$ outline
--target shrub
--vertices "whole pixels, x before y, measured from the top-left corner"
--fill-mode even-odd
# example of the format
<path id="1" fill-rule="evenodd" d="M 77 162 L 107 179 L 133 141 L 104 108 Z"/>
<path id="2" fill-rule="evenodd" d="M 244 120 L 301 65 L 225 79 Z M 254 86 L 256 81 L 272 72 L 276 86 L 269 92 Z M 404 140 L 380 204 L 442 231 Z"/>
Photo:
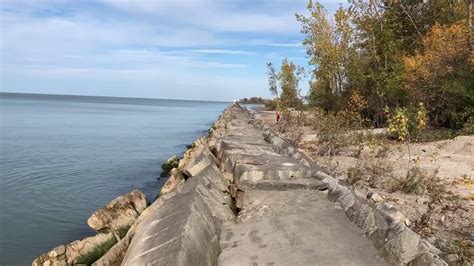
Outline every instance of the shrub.
<path id="1" fill-rule="evenodd" d="M 269 100 L 265 102 L 265 109 L 271 111 L 277 110 L 278 108 L 278 99 L 272 99 L 274 100 Z"/>
<path id="2" fill-rule="evenodd" d="M 357 166 L 348 168 L 348 180 L 349 184 L 353 185 L 356 184 L 362 180 L 363 180 L 364 176 L 364 172 L 362 168 L 358 164 Z"/>
<path id="3" fill-rule="evenodd" d="M 293 145 L 298 146 L 299 142 L 300 142 L 304 132 L 304 127 L 306 119 L 306 115 L 305 115 L 304 111 L 293 111 L 289 109 L 283 109 L 281 119 L 277 125 L 277 131 L 284 134 L 286 139 L 292 143 Z"/>
<path id="4" fill-rule="evenodd" d="M 461 135 L 473 135 L 474 133 L 474 116 L 470 116 L 467 120 L 467 121 L 464 125 L 461 131 L 460 132 Z"/>

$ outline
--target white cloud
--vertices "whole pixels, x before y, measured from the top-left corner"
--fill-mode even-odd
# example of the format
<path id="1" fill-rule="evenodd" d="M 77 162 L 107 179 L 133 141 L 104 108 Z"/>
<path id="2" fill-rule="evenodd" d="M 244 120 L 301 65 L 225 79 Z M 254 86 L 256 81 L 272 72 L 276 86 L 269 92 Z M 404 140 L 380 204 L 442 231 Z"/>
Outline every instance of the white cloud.
<path id="1" fill-rule="evenodd" d="M 199 49 L 197 50 L 189 50 L 192 52 L 206 54 L 226 54 L 245 55 L 252 55 L 256 53 L 254 52 L 238 50 L 234 50 L 218 49 Z"/>
<path id="2" fill-rule="evenodd" d="M 282 47 L 303 47 L 302 43 L 301 42 L 287 43 L 268 42 L 258 42 L 254 44 L 257 45 L 265 46 Z"/>
<path id="3" fill-rule="evenodd" d="M 138 13 L 149 17 L 158 16 L 163 20 L 169 23 L 208 30 L 214 32 L 239 32 L 256 33 L 260 32 L 285 34 L 297 32 L 299 28 L 299 24 L 295 20 L 294 14 L 303 12 L 306 5 L 306 1 L 284 1 L 262 2 L 207 0 L 161 0 L 153 1 L 147 0 L 143 1 L 137 0 L 103 0 L 106 4 L 123 11 L 127 13 Z"/>
<path id="4" fill-rule="evenodd" d="M 267 95 L 264 62 L 258 61 L 275 48 L 284 55 L 284 49 L 297 47 L 298 41 L 294 41 L 299 30 L 293 14 L 298 10 L 305 7 L 305 1 L 282 0 L 257 2 L 250 1 L 210 0 L 94 0 L 80 1 L 52 0 L 0 0 L 2 5 L 1 14 L 1 57 L 2 78 L 0 89 L 33 92 L 112 95 L 123 96 L 185 98 L 206 99 L 221 99 L 231 100 L 241 96 Z M 257 38 L 264 41 L 253 41 Z"/>

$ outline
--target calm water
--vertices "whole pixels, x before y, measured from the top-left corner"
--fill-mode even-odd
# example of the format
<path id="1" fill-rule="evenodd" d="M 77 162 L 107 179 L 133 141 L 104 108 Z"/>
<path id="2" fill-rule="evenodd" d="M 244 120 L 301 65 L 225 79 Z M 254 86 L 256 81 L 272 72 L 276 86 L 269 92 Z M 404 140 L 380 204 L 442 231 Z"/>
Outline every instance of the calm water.
<path id="1" fill-rule="evenodd" d="M 29 265 L 36 256 L 62 243 L 66 243 L 94 234 L 85 222 L 91 213 L 117 196 L 136 188 L 141 189 L 150 200 L 155 197 L 165 180 L 157 180 L 162 162 L 173 154 L 181 155 L 187 144 L 205 133 L 228 103 L 99 97 L 49 96 L 11 94 L 0 94 L 1 135 L 0 152 L 0 265 Z"/>

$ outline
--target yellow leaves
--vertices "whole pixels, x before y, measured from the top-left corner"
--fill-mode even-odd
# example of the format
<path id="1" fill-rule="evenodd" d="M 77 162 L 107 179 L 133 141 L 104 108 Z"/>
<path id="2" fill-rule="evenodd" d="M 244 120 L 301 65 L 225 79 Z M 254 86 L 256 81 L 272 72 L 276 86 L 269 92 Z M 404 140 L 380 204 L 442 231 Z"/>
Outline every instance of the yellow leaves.
<path id="1" fill-rule="evenodd" d="M 413 56 L 404 57 L 403 60 L 405 68 L 405 90 L 411 94 L 415 93 L 414 88 L 419 88 L 435 82 L 437 77 L 442 77 L 453 72 L 462 60 L 466 59 L 469 53 L 468 38 L 468 29 L 461 21 L 447 26 L 442 26 L 438 24 L 434 25 L 430 31 L 423 39 L 423 44 L 424 48 L 422 53 L 419 53 Z"/>
<path id="2" fill-rule="evenodd" d="M 388 117 L 388 128 L 391 133 L 396 135 L 399 141 L 405 141 L 407 138 L 409 134 L 408 127 L 408 112 L 406 108 L 404 107 L 397 107 L 394 114 L 390 114 L 387 106 L 385 109 Z"/>
<path id="3" fill-rule="evenodd" d="M 456 185 L 464 188 L 468 191 L 473 191 L 474 187 L 474 180 L 472 177 L 468 177 L 466 174 L 462 176 L 460 177 L 462 178 L 452 181 L 452 185 Z M 470 192 L 465 198 L 465 199 L 474 201 L 474 193 Z"/>
<path id="4" fill-rule="evenodd" d="M 436 59 L 436 58 L 441 59 L 444 57 L 458 57 L 468 52 L 468 29 L 462 22 L 458 22 L 447 26 L 442 26 L 438 24 L 434 25 L 431 30 L 426 36 L 423 41 L 425 53 Z"/>
<path id="5" fill-rule="evenodd" d="M 410 109 L 410 113 L 406 107 L 397 107 L 392 115 L 387 105 L 384 109 L 387 118 L 389 131 L 393 134 L 396 135 L 399 141 L 405 141 L 409 135 L 409 126 L 412 125 L 411 128 L 416 127 L 416 130 L 420 131 L 426 128 L 427 124 L 427 112 L 422 102 L 420 102 L 416 110 Z"/>
<path id="6" fill-rule="evenodd" d="M 361 94 L 357 91 L 353 91 L 348 101 L 348 107 L 352 110 L 360 113 L 360 112 L 368 106 L 368 103 Z"/>
<path id="7" fill-rule="evenodd" d="M 420 101 L 416 115 L 416 125 L 418 130 L 422 130 L 426 128 L 427 122 L 427 113 L 423 103 L 421 102 Z"/>

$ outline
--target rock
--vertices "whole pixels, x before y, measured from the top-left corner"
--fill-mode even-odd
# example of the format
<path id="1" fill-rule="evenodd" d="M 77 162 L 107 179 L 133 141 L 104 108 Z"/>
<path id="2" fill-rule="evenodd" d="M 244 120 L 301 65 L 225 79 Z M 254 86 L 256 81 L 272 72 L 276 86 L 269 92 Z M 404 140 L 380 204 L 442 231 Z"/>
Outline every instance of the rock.
<path id="1" fill-rule="evenodd" d="M 136 226 L 132 226 L 126 236 L 122 239 L 116 244 L 112 247 L 102 256 L 91 265 L 93 266 L 101 266 L 120 265 L 125 255 L 130 243 L 132 238 L 134 235 Z"/>
<path id="2" fill-rule="evenodd" d="M 51 257 L 55 258 L 62 255 L 66 252 L 66 247 L 65 245 L 61 245 L 55 248 L 47 254 Z"/>
<path id="3" fill-rule="evenodd" d="M 438 256 L 431 253 L 424 253 L 408 263 L 408 266 L 423 266 L 427 265 L 434 266 L 446 266 L 449 264 L 448 263 L 444 261 Z"/>
<path id="4" fill-rule="evenodd" d="M 121 237 L 123 237 L 138 216 L 145 210 L 147 203 L 145 196 L 140 190 L 135 190 L 123 196 L 120 196 L 115 199 L 102 208 L 93 213 L 87 222 L 90 227 L 98 232 L 112 232 Z"/>
<path id="5" fill-rule="evenodd" d="M 372 201 L 375 203 L 381 202 L 383 201 L 383 197 L 379 194 L 375 192 L 374 192 L 371 197 Z"/>
<path id="6" fill-rule="evenodd" d="M 179 164 L 179 160 L 180 161 L 178 157 L 174 155 L 174 156 L 171 157 L 164 162 L 161 167 L 162 169 L 162 173 L 161 171 L 160 177 L 166 177 L 173 168 L 177 168 Z"/>
<path id="7" fill-rule="evenodd" d="M 398 223 L 410 224 L 409 218 L 408 220 L 405 216 L 405 215 L 398 211 L 395 207 L 390 204 L 386 203 L 381 203 L 377 205 L 377 209 L 381 211 L 386 215 L 392 219 L 394 221 Z"/>
<path id="8" fill-rule="evenodd" d="M 230 198 L 221 191 L 226 189 L 224 178 L 215 165 L 210 165 L 198 174 L 187 180 L 176 195 L 165 200 L 159 209 L 152 206 L 148 209 L 153 208 L 153 212 L 148 212 L 147 216 L 138 226 L 129 248 L 121 265 L 215 265 L 220 250 L 218 238 L 221 224 L 224 220 L 235 219 L 234 213 L 227 202 L 231 202 Z"/>
<path id="9" fill-rule="evenodd" d="M 117 243 L 117 241 L 113 233 L 106 234 L 100 234 L 75 241 L 69 244 L 59 246 L 47 253 L 39 256 L 33 261 L 33 266 L 58 265 L 70 265 L 87 264 L 89 265 L 100 258 L 104 253 Z"/>
<path id="10" fill-rule="evenodd" d="M 185 166 L 183 170 L 185 174 L 189 177 L 190 177 L 194 176 L 198 174 L 204 169 L 208 166 L 212 164 L 212 163 L 209 159 L 205 158 L 203 158 L 203 159 L 196 163 L 188 167 L 189 166 Z"/>
<path id="11" fill-rule="evenodd" d="M 173 168 L 170 172 L 170 174 L 167 180 L 161 189 L 159 195 L 161 196 L 168 193 L 174 189 L 180 184 L 184 182 L 184 177 L 181 171 L 177 168 Z"/>
<path id="12" fill-rule="evenodd" d="M 191 177 L 196 175 L 198 174 L 204 169 L 208 166 L 214 164 L 214 165 L 218 165 L 218 161 L 215 157 L 210 151 L 207 145 L 199 145 L 201 146 L 197 147 L 193 158 L 191 158 L 187 164 L 183 166 L 182 171 L 187 177 Z"/>
<path id="13" fill-rule="evenodd" d="M 444 254 L 443 253 L 442 258 L 448 265 L 457 265 L 459 261 L 458 256 L 455 254 Z"/>
<path id="14" fill-rule="evenodd" d="M 96 236 L 90 237 L 84 239 L 79 241 L 75 241 L 67 245 L 66 254 L 68 264 L 91 264 L 101 257 L 108 250 L 117 243 L 117 241 L 113 233 L 109 233 L 107 234 L 97 234 Z"/>
<path id="15" fill-rule="evenodd" d="M 417 234 L 410 230 L 405 230 L 394 238 L 387 242 L 382 248 L 382 252 L 387 259 L 394 265 L 406 265 L 413 260 L 419 255 L 419 251 L 420 239 Z"/>
<path id="16" fill-rule="evenodd" d="M 244 196 L 244 191 L 241 191 L 239 189 L 236 193 L 235 200 L 236 204 L 235 202 L 236 208 L 241 209 L 243 208 Z"/>

